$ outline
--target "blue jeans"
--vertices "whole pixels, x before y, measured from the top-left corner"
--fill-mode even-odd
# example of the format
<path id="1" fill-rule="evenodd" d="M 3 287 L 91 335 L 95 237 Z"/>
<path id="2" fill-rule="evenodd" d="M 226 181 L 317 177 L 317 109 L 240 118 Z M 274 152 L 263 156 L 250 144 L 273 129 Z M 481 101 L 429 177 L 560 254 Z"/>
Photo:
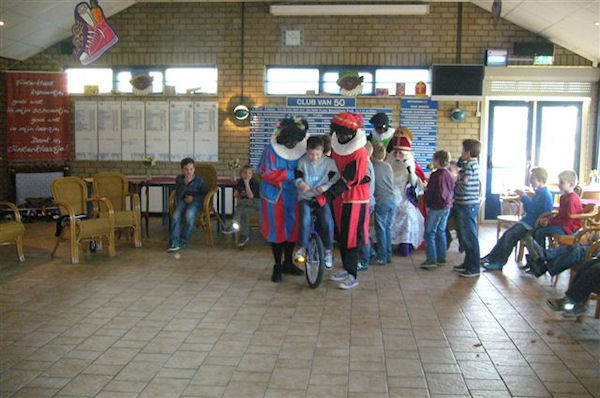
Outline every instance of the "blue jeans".
<path id="1" fill-rule="evenodd" d="M 428 209 L 424 234 L 424 239 L 426 247 L 426 259 L 430 261 L 446 260 L 447 245 L 446 234 L 446 228 L 450 209 Z"/>
<path id="2" fill-rule="evenodd" d="M 489 254 L 485 257 L 491 262 L 497 263 L 503 266 L 507 261 L 513 249 L 522 238 L 526 236 L 528 229 L 523 223 L 516 223 L 507 230 L 500 238 Z"/>
<path id="3" fill-rule="evenodd" d="M 456 217 L 456 212 L 457 212 L 454 206 L 453 206 L 450 211 L 449 215 L 448 220 L 453 219 L 454 219 L 454 224 L 456 228 L 456 232 L 457 238 L 459 242 L 459 248 L 460 248 L 464 247 L 463 240 L 463 239 L 457 226 Z M 452 236 L 450 231 L 448 228 L 448 222 L 446 225 L 446 236 L 447 246 L 452 240 Z"/>
<path id="4" fill-rule="evenodd" d="M 377 202 L 375 206 L 374 218 L 375 226 L 375 231 L 378 244 L 377 249 L 377 255 L 378 259 L 386 262 L 391 258 L 392 252 L 392 238 L 391 234 L 392 224 L 396 215 L 396 207 L 395 200 L 391 199 L 383 202 Z"/>
<path id="5" fill-rule="evenodd" d="M 463 243 L 465 251 L 465 259 L 463 264 L 468 272 L 480 272 L 480 251 L 477 233 L 479 206 L 478 202 L 477 204 L 473 204 L 463 205 L 455 204 L 456 220 L 457 228 L 463 239 Z"/>
<path id="6" fill-rule="evenodd" d="M 533 237 L 536 242 L 541 246 L 545 248 L 546 247 L 545 240 L 546 237 L 556 234 L 562 235 L 566 234 L 566 233 L 562 226 L 558 225 L 551 225 L 549 226 L 536 228 L 533 232 Z"/>
<path id="7" fill-rule="evenodd" d="M 326 250 L 333 250 L 333 232 L 334 224 L 330 208 L 327 204 L 324 206 L 316 208 L 315 212 L 317 220 L 316 227 Z M 300 221 L 298 233 L 298 246 L 307 249 L 311 225 L 311 205 L 309 200 L 302 200 L 298 202 L 299 210 L 299 217 Z"/>
<path id="8" fill-rule="evenodd" d="M 170 240 L 171 244 L 176 242 L 187 243 L 188 241 L 194 226 L 196 217 L 202 206 L 202 200 L 196 200 L 189 204 L 186 203 L 182 200 L 178 200 L 175 205 L 175 209 L 173 213 L 170 235 Z M 185 216 L 185 227 L 180 238 L 180 232 L 182 220 Z"/>
<path id="9" fill-rule="evenodd" d="M 587 252 L 592 245 L 583 245 L 579 243 L 573 244 L 575 245 L 562 246 L 552 249 L 538 250 L 542 252 L 542 261 L 544 261 L 549 274 L 553 276 L 558 274 L 584 261 Z"/>
<path id="10" fill-rule="evenodd" d="M 565 294 L 570 300 L 576 303 L 584 303 L 588 300 L 590 295 L 597 287 L 600 283 L 600 260 L 596 259 L 591 259 L 583 264 L 575 276 L 573 281 L 570 287 Z"/>

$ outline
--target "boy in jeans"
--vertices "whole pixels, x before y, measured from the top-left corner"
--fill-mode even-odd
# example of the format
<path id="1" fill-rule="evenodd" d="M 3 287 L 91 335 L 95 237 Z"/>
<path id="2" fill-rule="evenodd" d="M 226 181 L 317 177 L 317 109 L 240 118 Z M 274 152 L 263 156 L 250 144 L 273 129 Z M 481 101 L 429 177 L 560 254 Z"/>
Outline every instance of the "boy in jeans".
<path id="1" fill-rule="evenodd" d="M 545 248 L 545 238 L 551 235 L 558 234 L 562 235 L 566 234 L 570 235 L 574 233 L 582 227 L 582 220 L 570 217 L 571 215 L 581 213 L 583 211 L 579 196 L 574 191 L 578 181 L 577 174 L 571 170 L 567 170 L 559 173 L 559 188 L 562 193 L 560 200 L 560 204 L 558 214 L 556 217 L 541 220 L 541 226 L 535 229 L 532 234 L 538 245 Z"/>
<path id="2" fill-rule="evenodd" d="M 478 156 L 481 148 L 481 144 L 478 140 L 472 139 L 465 139 L 462 144 L 462 152 L 457 164 L 460 170 L 455 187 L 454 194 L 455 198 L 454 203 L 457 228 L 462 238 L 465 252 L 465 258 L 463 264 L 453 267 L 461 277 L 478 277 L 480 274 L 480 251 L 477 233 L 478 218 L 480 203 L 479 193 L 480 189 Z"/>
<path id="3" fill-rule="evenodd" d="M 340 177 L 334 160 L 329 157 L 323 155 L 324 143 L 322 138 L 318 136 L 308 137 L 306 154 L 300 158 L 296 171 L 296 179 L 295 183 L 298 190 L 299 223 L 298 238 L 298 248 L 294 256 L 294 261 L 302 264 L 306 259 L 311 220 L 311 201 L 315 207 L 317 219 L 317 227 L 325 248 L 325 263 L 327 268 L 331 268 L 333 264 L 333 219 L 330 208 L 323 195 Z M 320 200 L 315 206 L 314 202 L 318 195 Z"/>
<path id="4" fill-rule="evenodd" d="M 177 251 L 186 246 L 194 226 L 197 213 L 202 209 L 204 197 L 208 191 L 208 187 L 204 179 L 195 175 L 194 159 L 188 158 L 183 158 L 180 163 L 182 173 L 176 177 L 175 186 L 175 208 L 173 213 L 170 234 L 170 245 L 167 251 L 172 252 Z M 182 217 L 185 217 L 185 227 L 181 235 L 181 225 Z"/>
<path id="5" fill-rule="evenodd" d="M 374 192 L 375 198 L 374 217 L 376 238 L 378 243 L 377 248 L 377 257 L 374 264 L 380 265 L 384 265 L 391 262 L 392 250 L 392 239 L 391 234 L 392 224 L 396 215 L 396 204 L 394 178 L 393 170 L 390 164 L 385 161 L 387 153 L 386 149 L 381 143 L 375 143 L 373 150 L 372 161 L 375 179 L 375 187 Z"/>
<path id="6" fill-rule="evenodd" d="M 426 247 L 426 260 L 421 264 L 421 268 L 429 269 L 437 267 L 438 264 L 446 264 L 446 258 L 447 247 L 446 236 L 446 227 L 453 199 L 453 192 L 455 185 L 455 179 L 448 167 L 450 159 L 450 155 L 447 151 L 441 150 L 434 153 L 433 158 L 433 168 L 437 170 L 431 174 L 426 193 L 427 215 L 425 226 L 424 239 Z"/>
<path id="7" fill-rule="evenodd" d="M 525 210 L 525 214 L 520 221 L 509 228 L 502 236 L 488 255 L 481 259 L 481 265 L 487 270 L 501 270 L 508 260 L 510 254 L 521 238 L 523 238 L 535 227 L 536 221 L 540 214 L 547 212 L 552 210 L 553 202 L 552 197 L 546 186 L 547 172 L 543 167 L 534 167 L 530 173 L 530 183 L 535 192 L 531 199 L 526 192 L 517 189 L 516 192 L 519 196 Z"/>
<path id="8" fill-rule="evenodd" d="M 240 172 L 240 177 L 237 182 L 235 189 L 235 193 L 238 199 L 231 227 L 226 233 L 234 233 L 240 230 L 240 237 L 238 247 L 243 247 L 249 240 L 250 232 L 249 217 L 254 212 L 258 212 L 260 204 L 259 184 L 256 178 L 253 177 L 253 172 L 251 166 L 245 165 Z"/>

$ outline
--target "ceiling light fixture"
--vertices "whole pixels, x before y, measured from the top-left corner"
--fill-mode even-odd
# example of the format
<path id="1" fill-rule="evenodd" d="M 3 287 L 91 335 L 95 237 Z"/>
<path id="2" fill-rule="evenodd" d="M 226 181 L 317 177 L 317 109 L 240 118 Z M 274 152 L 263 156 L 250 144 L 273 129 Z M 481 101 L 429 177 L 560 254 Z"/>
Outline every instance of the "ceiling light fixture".
<path id="1" fill-rule="evenodd" d="M 4 20 L 0 20 L 0 26 L 4 26 L 5 25 L 5 21 Z"/>
<path id="2" fill-rule="evenodd" d="M 361 16 L 372 15 L 425 15 L 429 13 L 429 5 L 417 4 L 346 4 L 342 6 L 338 4 L 332 4 L 328 5 L 270 5 L 270 14 L 278 16 L 309 16 L 338 15 L 357 15 Z"/>
<path id="3" fill-rule="evenodd" d="M 247 119 L 250 114 L 249 108 L 244 104 L 244 71 L 245 67 L 244 46 L 244 38 L 245 10 L 245 6 L 244 2 L 241 2 L 241 17 L 240 40 L 240 53 L 241 59 L 240 78 L 241 90 L 240 103 L 233 108 L 234 117 L 238 120 L 243 120 Z"/>
<path id="4" fill-rule="evenodd" d="M 595 21 L 594 24 L 596 26 L 600 26 L 600 21 Z"/>

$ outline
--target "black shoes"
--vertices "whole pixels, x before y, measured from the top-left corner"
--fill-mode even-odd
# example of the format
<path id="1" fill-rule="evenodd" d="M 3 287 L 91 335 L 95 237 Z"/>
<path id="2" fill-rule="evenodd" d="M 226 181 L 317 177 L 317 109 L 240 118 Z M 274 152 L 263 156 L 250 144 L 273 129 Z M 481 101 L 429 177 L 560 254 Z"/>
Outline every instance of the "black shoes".
<path id="1" fill-rule="evenodd" d="M 282 266 L 279 264 L 275 264 L 273 267 L 273 271 L 271 279 L 273 283 L 278 283 L 282 282 Z"/>
<path id="2" fill-rule="evenodd" d="M 300 268 L 290 262 L 291 263 L 284 263 L 282 267 L 282 271 L 281 272 L 285 274 L 296 275 L 303 275 L 304 271 Z"/>

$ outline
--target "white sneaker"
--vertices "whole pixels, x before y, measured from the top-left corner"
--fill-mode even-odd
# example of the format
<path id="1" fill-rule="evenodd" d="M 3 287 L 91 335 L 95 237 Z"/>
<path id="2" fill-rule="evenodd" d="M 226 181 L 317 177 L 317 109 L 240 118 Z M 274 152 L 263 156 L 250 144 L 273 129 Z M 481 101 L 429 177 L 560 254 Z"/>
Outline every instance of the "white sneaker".
<path id="1" fill-rule="evenodd" d="M 344 281 L 349 275 L 349 273 L 344 269 L 343 269 L 338 272 L 339 273 L 334 274 L 331 278 L 332 281 Z"/>
<path id="2" fill-rule="evenodd" d="M 341 283 L 340 282 L 339 287 L 340 289 L 344 289 L 346 290 L 351 289 L 359 285 L 359 284 L 358 280 L 354 278 L 355 277 L 349 274 L 345 280 Z"/>
<path id="3" fill-rule="evenodd" d="M 331 250 L 326 250 L 325 253 L 325 266 L 327 269 L 331 269 L 333 266 L 333 251 Z"/>
<path id="4" fill-rule="evenodd" d="M 241 236 L 240 239 L 239 243 L 236 245 L 240 248 L 244 247 L 249 241 L 249 237 L 247 236 Z"/>

